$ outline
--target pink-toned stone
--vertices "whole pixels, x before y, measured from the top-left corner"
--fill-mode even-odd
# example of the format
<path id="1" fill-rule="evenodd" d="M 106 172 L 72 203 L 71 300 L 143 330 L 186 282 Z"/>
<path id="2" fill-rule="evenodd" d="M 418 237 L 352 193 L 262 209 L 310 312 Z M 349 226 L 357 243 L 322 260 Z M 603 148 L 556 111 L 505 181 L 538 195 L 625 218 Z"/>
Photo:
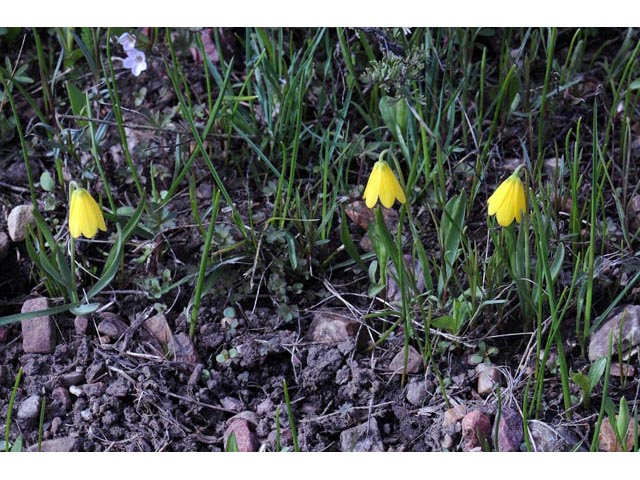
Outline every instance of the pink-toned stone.
<path id="1" fill-rule="evenodd" d="M 239 452 L 254 452 L 258 450 L 259 444 L 257 437 L 251 426 L 250 422 L 245 419 L 239 418 L 234 418 L 229 424 L 224 434 L 224 443 L 225 449 L 227 449 L 229 437 L 232 432 L 234 435 Z"/>
<path id="2" fill-rule="evenodd" d="M 407 370 L 406 370 L 408 374 L 414 374 L 420 372 L 423 366 L 423 358 L 415 348 L 411 346 L 408 347 Z M 402 373 L 404 366 L 404 348 L 395 355 L 389 364 L 388 370 L 393 373 Z"/>
<path id="3" fill-rule="evenodd" d="M 478 372 L 478 381 L 477 390 L 479 395 L 484 396 L 488 395 L 492 392 L 495 385 L 499 382 L 500 378 L 500 372 L 495 366 L 483 364 L 479 364 L 476 368 L 476 372 Z"/>
<path id="4" fill-rule="evenodd" d="M 447 410 L 444 414 L 443 423 L 443 428 L 448 426 L 453 425 L 459 421 L 464 417 L 466 409 L 463 404 L 459 404 Z"/>
<path id="5" fill-rule="evenodd" d="M 23 349 L 25 353 L 51 353 L 55 349 L 56 341 L 56 337 L 53 319 L 48 315 L 22 320 L 21 322 L 23 338 Z M 28 313 L 46 309 L 49 307 L 47 298 L 43 297 L 38 297 L 24 302 L 21 312 Z"/>
<path id="6" fill-rule="evenodd" d="M 461 424 L 462 428 L 463 450 L 468 452 L 482 446 L 485 442 L 488 443 L 491 435 L 491 424 L 488 416 L 484 413 L 478 410 L 475 410 L 468 413 L 462 420 Z"/>

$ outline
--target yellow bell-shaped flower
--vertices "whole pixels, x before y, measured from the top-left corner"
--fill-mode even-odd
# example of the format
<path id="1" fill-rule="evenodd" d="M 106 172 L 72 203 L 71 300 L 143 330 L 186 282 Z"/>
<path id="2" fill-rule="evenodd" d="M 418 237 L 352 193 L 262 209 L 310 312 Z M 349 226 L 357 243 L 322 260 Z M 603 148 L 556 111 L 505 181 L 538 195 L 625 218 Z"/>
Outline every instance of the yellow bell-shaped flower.
<path id="1" fill-rule="evenodd" d="M 87 238 L 91 239 L 97 234 L 98 228 L 102 231 L 106 231 L 106 227 L 102 211 L 89 192 L 83 188 L 73 187 L 71 195 L 69 214 L 69 228 L 71 235 L 74 239 L 83 235 Z"/>
<path id="2" fill-rule="evenodd" d="M 404 192 L 393 172 L 386 161 L 382 160 L 382 153 L 380 158 L 374 165 L 366 186 L 363 197 L 368 208 L 373 208 L 379 199 L 383 206 L 387 208 L 391 207 L 396 199 L 401 203 L 405 204 L 406 200 Z"/>
<path id="3" fill-rule="evenodd" d="M 488 215 L 495 215 L 499 224 L 504 227 L 508 227 L 515 219 L 519 224 L 526 209 L 526 201 L 523 184 L 519 176 L 519 172 L 520 168 L 517 168 L 515 172 L 508 178 L 500 184 L 493 194 L 488 198 Z"/>

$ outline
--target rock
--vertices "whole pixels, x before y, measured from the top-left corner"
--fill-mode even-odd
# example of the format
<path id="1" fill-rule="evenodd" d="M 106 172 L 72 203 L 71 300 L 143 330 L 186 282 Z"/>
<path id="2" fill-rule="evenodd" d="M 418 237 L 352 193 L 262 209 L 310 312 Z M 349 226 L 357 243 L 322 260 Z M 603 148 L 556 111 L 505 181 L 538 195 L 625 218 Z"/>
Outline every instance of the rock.
<path id="1" fill-rule="evenodd" d="M 53 321 L 49 315 L 45 315 L 23 320 L 21 322 L 23 338 L 23 349 L 25 353 L 53 353 L 56 343 L 56 335 Z M 48 308 L 48 300 L 44 297 L 37 297 L 24 302 L 21 311 L 23 313 L 33 312 L 46 309 Z"/>
<path id="2" fill-rule="evenodd" d="M 76 316 L 74 320 L 74 324 L 75 332 L 78 335 L 86 335 L 88 327 L 88 321 L 87 317 L 83 316 Z"/>
<path id="3" fill-rule="evenodd" d="M 77 397 L 79 397 L 84 394 L 84 390 L 80 387 L 76 385 L 73 385 L 69 387 L 69 393 Z"/>
<path id="4" fill-rule="evenodd" d="M 225 449 L 227 449 L 229 437 L 233 432 L 239 452 L 253 452 L 258 451 L 259 443 L 251 425 L 247 420 L 240 418 L 235 418 L 229 422 L 227 429 L 225 430 L 223 438 Z"/>
<path id="5" fill-rule="evenodd" d="M 418 353 L 416 349 L 411 346 L 408 347 L 407 372 L 409 374 L 414 374 L 420 372 L 423 366 L 423 361 L 422 356 Z M 404 348 L 395 355 L 389 364 L 388 370 L 393 373 L 402 373 L 404 365 Z"/>
<path id="6" fill-rule="evenodd" d="M 397 304 L 401 303 L 402 299 L 402 293 L 396 281 L 397 275 L 395 265 L 391 262 L 387 270 L 387 281 L 386 298 L 389 302 Z M 410 295 L 416 296 L 424 292 L 425 288 L 423 268 L 418 260 L 413 261 L 411 255 L 404 255 L 404 260 L 409 269 L 411 268 L 416 285 L 417 291 L 411 291 Z"/>
<path id="7" fill-rule="evenodd" d="M 9 239 L 8 235 L 4 232 L 0 230 L 0 262 L 1 262 L 7 257 L 9 250 L 10 245 L 9 244 Z"/>
<path id="8" fill-rule="evenodd" d="M 611 363 L 610 370 L 610 376 L 620 377 L 624 376 L 625 377 L 633 377 L 635 374 L 635 370 L 633 366 L 629 364 L 623 364 L 621 367 L 621 364 L 616 362 L 617 363 Z"/>
<path id="9" fill-rule="evenodd" d="M 640 228 L 640 195 L 637 194 L 632 197 L 627 206 L 627 216 L 626 214 L 627 225 L 632 235 L 635 235 Z"/>
<path id="10" fill-rule="evenodd" d="M 627 305 L 617 313 L 611 316 L 597 331 L 592 334 L 588 351 L 588 357 L 591 362 L 608 355 L 609 336 L 612 332 L 612 353 L 616 354 L 618 342 L 622 344 L 623 353 L 627 352 L 640 343 L 640 305 Z"/>
<path id="11" fill-rule="evenodd" d="M 62 382 L 64 386 L 68 387 L 74 385 L 80 385 L 85 382 L 85 376 L 83 372 L 76 371 L 66 374 L 62 376 Z"/>
<path id="12" fill-rule="evenodd" d="M 342 452 L 380 452 L 384 451 L 384 446 L 382 442 L 376 418 L 372 417 L 367 422 L 347 430 L 342 431 L 340 435 L 340 444 Z"/>
<path id="13" fill-rule="evenodd" d="M 623 451 L 622 446 L 617 440 L 615 433 L 611 425 L 609 417 L 608 416 L 603 419 L 598 436 L 598 443 L 600 451 L 611 452 L 618 452 Z M 633 421 L 630 421 L 626 437 L 626 447 L 627 451 L 632 450 L 634 443 L 634 432 Z"/>
<path id="14" fill-rule="evenodd" d="M 370 223 L 375 220 L 375 213 L 374 209 L 369 209 L 364 201 L 360 200 L 351 203 L 345 206 L 345 212 L 352 221 L 362 229 L 367 230 Z M 394 209 L 386 209 L 383 210 L 383 218 L 390 231 L 396 230 L 399 219 L 399 213 Z"/>
<path id="15" fill-rule="evenodd" d="M 127 330 L 128 326 L 120 315 L 108 312 L 103 312 L 98 315 L 103 319 L 98 323 L 97 329 L 99 333 L 108 337 L 112 340 L 115 340 L 121 337 Z"/>
<path id="16" fill-rule="evenodd" d="M 466 412 L 466 408 L 463 404 L 459 404 L 447 410 L 444 414 L 442 426 L 447 427 L 453 425 L 459 421 L 464 417 Z"/>
<path id="17" fill-rule="evenodd" d="M 8 336 L 9 328 L 5 326 L 0 326 L 0 343 L 6 343 Z"/>
<path id="18" fill-rule="evenodd" d="M 33 205 L 29 204 L 19 205 L 12 209 L 7 219 L 7 229 L 12 241 L 16 242 L 20 242 L 25 240 L 27 233 L 27 225 L 34 225 L 35 221 L 33 214 Z"/>
<path id="19" fill-rule="evenodd" d="M 70 436 L 62 437 L 49 440 L 42 441 L 41 446 L 41 452 L 69 452 L 76 451 L 77 447 L 78 439 Z M 28 451 L 38 451 L 38 447 L 37 443 L 30 447 L 29 447 Z"/>
<path id="20" fill-rule="evenodd" d="M 314 313 L 312 321 L 307 334 L 309 341 L 320 343 L 338 343 L 347 341 L 356 337 L 361 326 L 360 323 L 336 312 L 326 311 L 318 311 Z"/>
<path id="21" fill-rule="evenodd" d="M 194 364 L 199 363 L 197 353 L 194 344 L 186 333 L 181 332 L 173 336 L 169 344 L 169 349 L 175 357 L 176 361 Z"/>
<path id="22" fill-rule="evenodd" d="M 83 420 L 88 422 L 92 421 L 93 417 L 93 415 L 91 411 L 91 409 L 85 409 L 80 412 L 80 416 Z"/>
<path id="23" fill-rule="evenodd" d="M 500 371 L 494 366 L 488 365 L 481 363 L 476 366 L 476 372 L 478 372 L 478 381 L 477 390 L 479 395 L 485 396 L 491 393 L 493 389 L 500 379 Z"/>
<path id="24" fill-rule="evenodd" d="M 450 450 L 454 445 L 454 441 L 453 437 L 449 434 L 445 434 L 442 439 L 441 442 L 441 446 L 443 449 Z"/>
<path id="25" fill-rule="evenodd" d="M 528 420 L 528 428 L 530 435 L 532 447 L 534 451 L 541 452 L 565 452 L 571 450 L 575 445 L 579 444 L 579 440 L 571 435 L 562 427 L 553 427 L 548 424 L 538 420 Z"/>
<path id="26" fill-rule="evenodd" d="M 485 445 L 489 445 L 491 436 L 491 424 L 488 416 L 484 413 L 478 410 L 473 410 L 465 415 L 461 423 L 462 429 L 463 451 L 468 452 L 476 449 Z"/>
<path id="27" fill-rule="evenodd" d="M 519 451 L 521 442 L 523 442 L 524 436 L 522 420 L 518 412 L 512 408 L 507 407 L 502 409 L 502 410 L 498 427 L 498 450 L 501 452 L 510 452 Z"/>
<path id="28" fill-rule="evenodd" d="M 18 409 L 17 416 L 18 420 L 25 425 L 34 422 L 39 416 L 41 405 L 40 407 L 41 398 L 39 395 L 35 394 L 26 398 L 20 405 Z"/>
<path id="29" fill-rule="evenodd" d="M 63 387 L 56 387 L 52 392 L 52 403 L 49 407 L 52 411 L 54 415 L 62 415 L 70 410 L 71 406 L 71 399 L 70 395 L 69 390 Z"/>
<path id="30" fill-rule="evenodd" d="M 417 406 L 421 406 L 426 398 L 427 392 L 427 386 L 424 378 L 420 378 L 411 380 L 407 385 L 406 394 L 407 401 L 413 405 Z"/>
<path id="31" fill-rule="evenodd" d="M 147 331 L 162 344 L 166 346 L 170 342 L 172 337 L 172 333 L 164 314 L 160 313 L 149 318 L 144 321 L 144 326 Z"/>

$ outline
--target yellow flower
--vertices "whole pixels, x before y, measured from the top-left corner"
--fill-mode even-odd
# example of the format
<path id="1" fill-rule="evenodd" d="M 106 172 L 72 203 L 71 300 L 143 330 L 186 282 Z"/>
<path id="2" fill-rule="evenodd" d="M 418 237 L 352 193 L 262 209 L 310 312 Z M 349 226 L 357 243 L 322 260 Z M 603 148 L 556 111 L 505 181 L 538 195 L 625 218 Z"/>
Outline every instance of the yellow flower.
<path id="1" fill-rule="evenodd" d="M 526 210 L 526 202 L 523 184 L 519 176 L 519 167 L 513 174 L 499 185 L 495 192 L 488 198 L 488 215 L 495 215 L 499 224 L 504 227 L 509 226 L 515 219 L 519 224 L 523 214 Z"/>
<path id="2" fill-rule="evenodd" d="M 364 191 L 363 197 L 368 208 L 373 208 L 376 204 L 379 198 L 383 206 L 387 208 L 391 208 L 396 198 L 401 203 L 406 203 L 406 196 L 393 172 L 386 161 L 382 160 L 382 153 L 381 159 L 376 162 L 371 173 Z"/>
<path id="3" fill-rule="evenodd" d="M 72 238 L 77 238 L 83 235 L 87 238 L 94 238 L 98 229 L 106 232 L 106 227 L 102 211 L 96 202 L 86 189 L 77 187 L 72 190 L 70 203 L 69 218 L 69 227 Z"/>

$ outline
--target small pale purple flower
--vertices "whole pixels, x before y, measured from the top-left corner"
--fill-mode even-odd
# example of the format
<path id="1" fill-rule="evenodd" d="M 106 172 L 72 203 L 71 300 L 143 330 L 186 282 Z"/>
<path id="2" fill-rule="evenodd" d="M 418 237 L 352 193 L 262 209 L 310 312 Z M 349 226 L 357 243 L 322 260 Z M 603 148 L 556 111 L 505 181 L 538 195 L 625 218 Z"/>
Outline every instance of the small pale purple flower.
<path id="1" fill-rule="evenodd" d="M 122 46 L 126 54 L 128 51 L 134 49 L 135 47 L 136 40 L 135 36 L 127 32 L 125 32 L 117 38 L 117 42 Z"/>
<path id="2" fill-rule="evenodd" d="M 126 50 L 127 56 L 123 61 L 123 66 L 128 69 L 130 69 L 132 73 L 135 77 L 139 76 L 141 72 L 147 69 L 146 58 L 145 54 L 141 51 L 134 48 Z"/>

